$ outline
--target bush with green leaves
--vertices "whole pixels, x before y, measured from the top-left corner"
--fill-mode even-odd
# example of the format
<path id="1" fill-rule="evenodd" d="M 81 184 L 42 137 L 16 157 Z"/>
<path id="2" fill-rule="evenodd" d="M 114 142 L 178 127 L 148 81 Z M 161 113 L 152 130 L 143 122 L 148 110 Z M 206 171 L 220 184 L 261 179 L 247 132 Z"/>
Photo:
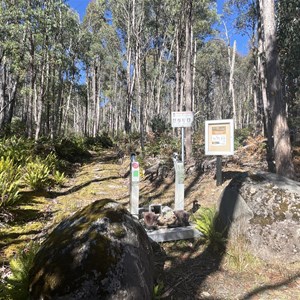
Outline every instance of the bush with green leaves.
<path id="1" fill-rule="evenodd" d="M 6 296 L 11 299 L 18 300 L 28 299 L 29 295 L 28 293 L 29 289 L 29 272 L 33 265 L 34 258 L 40 247 L 38 243 L 34 242 L 30 242 L 26 248 L 18 252 L 15 258 L 10 261 L 10 266 L 11 274 L 7 280 L 7 287 L 5 291 Z"/>
<path id="2" fill-rule="evenodd" d="M 10 122 L 8 129 L 7 127 L 10 136 L 15 136 L 24 137 L 25 139 L 26 135 L 26 123 L 21 119 L 17 117 L 13 117 L 11 123 Z"/>
<path id="3" fill-rule="evenodd" d="M 61 172 L 57 170 L 55 170 L 52 175 L 54 184 L 59 186 L 63 186 L 66 180 L 66 178 L 64 172 Z"/>
<path id="4" fill-rule="evenodd" d="M 219 251 L 224 249 L 224 246 L 227 241 L 226 237 L 224 236 L 226 229 L 224 229 L 221 233 L 217 227 L 218 217 L 218 213 L 216 208 L 209 208 L 201 207 L 193 216 L 193 221 L 195 224 L 195 228 L 200 231 L 203 235 L 203 239 L 207 245 L 211 247 L 215 251 Z"/>
<path id="5" fill-rule="evenodd" d="M 20 167 L 16 166 L 11 158 L 7 157 L 1 157 L 0 160 L 0 207 L 3 206 L 8 206 L 15 203 L 20 197 L 19 192 L 19 181 L 21 176 Z"/>
<path id="6" fill-rule="evenodd" d="M 166 133 L 170 131 L 171 127 L 169 123 L 168 123 L 166 118 L 161 116 L 162 115 L 155 115 L 151 120 L 150 125 L 153 132 L 156 136 L 161 136 L 161 135 Z"/>
<path id="7" fill-rule="evenodd" d="M 50 172 L 54 173 L 54 172 L 60 168 L 60 162 L 55 153 L 51 153 L 47 155 L 43 161 L 44 164 L 49 168 Z"/>
<path id="8" fill-rule="evenodd" d="M 171 158 L 173 153 L 176 152 L 180 152 L 180 139 L 176 138 L 173 138 L 171 135 L 165 134 L 157 138 L 146 145 L 146 149 L 147 155 L 151 156 L 155 156 L 159 155 L 162 157 L 167 158 Z"/>
<path id="9" fill-rule="evenodd" d="M 114 142 L 112 138 L 109 134 L 108 132 L 103 132 L 102 134 L 98 135 L 95 137 L 89 137 L 85 139 L 85 144 L 87 148 L 96 150 L 100 148 L 110 148 L 114 146 Z"/>
<path id="10" fill-rule="evenodd" d="M 32 140 L 27 139 L 19 137 L 13 136 L 11 137 L 6 139 L 2 139 L 0 142 L 0 157 L 7 157 L 11 159 L 16 164 L 21 165 L 25 165 L 28 159 L 32 156 L 33 142 Z"/>
<path id="11" fill-rule="evenodd" d="M 91 156 L 86 147 L 84 138 L 78 137 L 71 137 L 69 138 L 64 138 L 60 141 L 55 143 L 55 150 L 57 154 L 59 159 L 63 159 L 73 163 L 76 162 L 81 161 L 85 158 L 90 158 Z"/>
<path id="12" fill-rule="evenodd" d="M 164 283 L 160 281 L 159 283 L 158 281 L 158 284 L 154 286 L 153 291 L 153 295 L 152 299 L 154 300 L 158 300 L 162 298 L 162 296 L 164 289 Z"/>
<path id="13" fill-rule="evenodd" d="M 247 128 L 237 129 L 235 130 L 234 135 L 234 148 L 236 149 L 241 146 L 243 145 L 243 144 L 251 134 L 253 130 L 251 127 L 245 127 Z"/>
<path id="14" fill-rule="evenodd" d="M 25 184 L 31 188 L 36 191 L 41 190 L 43 190 L 50 186 L 50 173 L 51 169 L 38 157 L 37 156 L 35 160 L 28 163 L 25 168 L 25 174 L 23 178 Z"/>

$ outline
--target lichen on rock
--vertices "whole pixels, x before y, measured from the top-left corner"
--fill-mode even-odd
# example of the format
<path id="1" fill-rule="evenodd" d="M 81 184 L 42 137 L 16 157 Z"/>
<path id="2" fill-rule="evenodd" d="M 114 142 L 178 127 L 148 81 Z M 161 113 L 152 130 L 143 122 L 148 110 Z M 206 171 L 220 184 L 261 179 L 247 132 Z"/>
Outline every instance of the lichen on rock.
<path id="1" fill-rule="evenodd" d="M 110 200 L 101 200 L 93 203 L 60 223 L 47 238 L 36 256 L 33 267 L 30 272 L 30 295 L 32 299 L 143 299 L 151 299 L 153 286 L 152 261 L 152 251 L 150 242 L 142 226 L 127 211 L 122 205 Z"/>
<path id="2" fill-rule="evenodd" d="M 244 234 L 247 238 L 254 251 L 261 257 L 265 259 L 283 259 L 288 262 L 299 261 L 300 249 L 300 224 L 299 220 L 300 214 L 300 183 L 291 180 L 275 174 L 261 172 L 261 173 L 247 175 L 243 174 L 233 179 L 223 192 L 219 201 L 219 215 L 222 221 L 232 232 L 237 232 L 233 230 L 238 228 L 240 233 Z"/>

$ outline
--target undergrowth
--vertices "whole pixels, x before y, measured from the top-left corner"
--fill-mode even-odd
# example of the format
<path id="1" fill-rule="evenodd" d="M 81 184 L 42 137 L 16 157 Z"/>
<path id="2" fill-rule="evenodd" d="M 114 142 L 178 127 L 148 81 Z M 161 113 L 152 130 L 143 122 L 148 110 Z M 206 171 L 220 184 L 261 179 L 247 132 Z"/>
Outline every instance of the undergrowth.
<path id="1" fill-rule="evenodd" d="M 236 233 L 231 236 L 230 240 L 228 241 L 225 258 L 224 262 L 224 266 L 229 269 L 234 271 L 241 272 L 248 270 L 254 269 L 259 266 L 261 262 L 260 262 L 259 258 L 255 256 L 249 247 L 249 244 L 244 236 L 240 233 Z"/>
<path id="2" fill-rule="evenodd" d="M 38 243 L 34 242 L 30 242 L 27 247 L 19 251 L 16 255 L 10 262 L 10 267 L 11 273 L 5 281 L 4 279 L 4 285 L 3 290 L 5 299 L 14 300 L 21 300 L 28 299 L 29 293 L 28 295 L 29 287 L 29 272 L 33 264 L 34 258 L 40 247 Z"/>
<path id="3" fill-rule="evenodd" d="M 220 231 L 217 226 L 218 217 L 218 213 L 215 207 L 211 208 L 202 207 L 192 216 L 192 220 L 195 224 L 195 228 L 201 232 L 203 236 L 202 239 L 206 244 L 208 246 L 214 251 L 219 251 L 224 250 L 224 247 L 227 241 L 226 237 L 224 236 L 225 230 Z"/>

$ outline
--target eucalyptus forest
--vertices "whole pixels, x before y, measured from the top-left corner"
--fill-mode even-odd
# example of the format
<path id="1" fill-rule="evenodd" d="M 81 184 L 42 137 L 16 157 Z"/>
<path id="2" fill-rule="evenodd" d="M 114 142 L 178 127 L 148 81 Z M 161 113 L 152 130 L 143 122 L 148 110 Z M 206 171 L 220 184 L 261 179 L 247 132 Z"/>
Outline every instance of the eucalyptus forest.
<path id="1" fill-rule="evenodd" d="M 54 138 L 70 134 L 96 137 L 101 132 L 106 132 L 114 136 L 120 133 L 139 133 L 142 148 L 152 121 L 161 119 L 168 123 L 172 111 L 193 111 L 196 115 L 193 131 L 199 130 L 205 120 L 234 118 L 236 129 L 251 127 L 255 133 L 264 133 L 268 138 L 269 157 L 270 167 L 275 158 L 277 172 L 292 174 L 289 133 L 299 127 L 299 5 L 297 1 L 251 0 L 228 0 L 226 12 L 236 11 L 235 29 L 249 36 L 249 52 L 245 57 L 236 52 L 236 41 L 230 41 L 224 17 L 216 13 L 216 2 L 211 0 L 199 1 L 155 1 L 137 0 L 90 1 L 82 23 L 77 14 L 62 0 L 34 1 L 5 1 L 1 2 L 1 31 L 0 58 L 1 70 L 0 109 L 0 126 L 2 134 L 13 134 L 16 127 L 29 138 L 37 140 L 42 137 Z M 187 157 L 192 157 L 192 132 L 187 132 Z M 223 37 L 213 25 L 224 24 Z"/>
<path id="2" fill-rule="evenodd" d="M 120 274 L 110 269 L 123 249 L 132 254 L 125 266 L 141 268 L 135 279 L 130 270 L 121 280 L 131 278 L 131 292 L 140 289 L 140 296 L 131 299 L 299 299 L 300 138 L 300 0 L 90 0 L 83 15 L 76 11 L 67 0 L 0 0 L 0 299 L 100 299 L 107 291 L 99 291 L 111 281 L 100 276 Z M 205 121 L 228 120 L 234 127 L 234 154 L 226 157 L 205 155 Z M 165 228 L 194 226 L 202 237 L 149 245 L 151 238 L 140 241 L 147 232 L 157 227 L 158 218 L 163 218 L 171 211 L 171 218 L 160 225 Z M 233 205 L 231 216 L 233 222 L 237 201 L 248 200 L 244 207 L 258 209 L 251 216 L 251 229 L 231 235 L 231 222 L 218 229 L 221 213 L 231 206 L 223 202 L 226 194 Z M 137 211 L 146 210 L 138 223 L 126 209 L 131 205 L 133 162 L 136 168 Z M 193 125 L 183 130 L 171 126 L 172 112 L 193 112 Z M 107 211 L 114 206 L 131 225 L 127 227 L 105 217 L 98 215 L 98 209 Z M 256 253 L 265 242 L 286 256 L 268 261 Z M 112 246 L 123 245 L 105 253 L 108 239 L 98 239 L 98 230 L 114 227 Z M 184 208 L 173 212 L 171 208 L 178 192 L 179 180 L 181 184 Z M 77 297 L 77 281 L 81 275 L 92 277 L 96 286 L 92 288 L 85 282 Z M 89 226 L 86 237 L 80 239 L 82 220 Z M 177 162 L 182 164 L 180 180 L 176 172 Z M 151 211 L 152 203 L 162 210 L 158 214 Z M 65 249 L 71 249 L 70 260 L 64 259 Z M 81 264 L 82 260 L 95 256 L 97 260 Z M 128 241 L 128 232 L 139 225 Z M 219 173 L 222 183 L 214 184 Z M 140 243 L 131 248 L 135 237 Z M 65 227 L 72 233 L 65 238 Z M 145 285 L 137 283 L 145 276 Z M 218 161 L 224 169 L 218 172 Z M 142 297 L 145 289 L 149 297 Z M 44 263 L 39 267 L 44 252 Z M 59 236 L 51 241 L 57 231 Z M 283 191 L 282 186 L 292 187 Z M 94 266 L 101 272 L 96 274 Z M 62 252 L 56 251 L 62 245 Z"/>

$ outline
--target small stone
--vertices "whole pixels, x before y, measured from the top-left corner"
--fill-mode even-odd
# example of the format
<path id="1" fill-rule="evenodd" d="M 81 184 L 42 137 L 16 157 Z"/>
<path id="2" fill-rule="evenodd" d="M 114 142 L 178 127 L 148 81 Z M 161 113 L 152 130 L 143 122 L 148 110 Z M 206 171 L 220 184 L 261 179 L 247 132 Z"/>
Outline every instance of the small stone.
<path id="1" fill-rule="evenodd" d="M 209 292 L 205 291 L 204 290 L 201 294 L 201 297 L 210 297 L 211 296 Z"/>

